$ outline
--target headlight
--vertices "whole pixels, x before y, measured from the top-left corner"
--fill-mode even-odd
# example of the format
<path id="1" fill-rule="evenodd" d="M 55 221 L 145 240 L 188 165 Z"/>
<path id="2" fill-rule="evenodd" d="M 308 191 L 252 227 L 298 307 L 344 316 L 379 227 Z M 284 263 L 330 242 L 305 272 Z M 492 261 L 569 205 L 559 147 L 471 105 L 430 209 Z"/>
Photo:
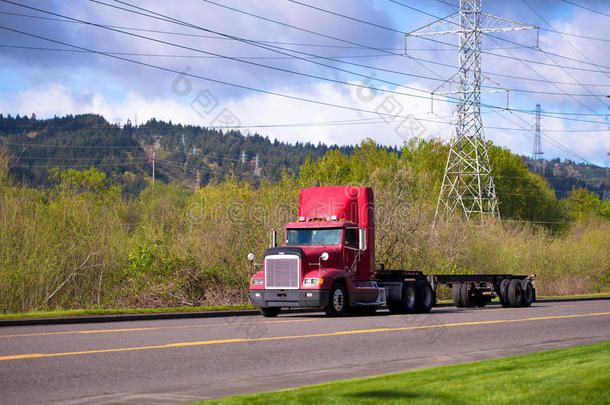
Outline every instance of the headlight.
<path id="1" fill-rule="evenodd" d="M 303 284 L 306 285 L 322 285 L 323 283 L 323 279 L 321 278 L 305 278 Z"/>
<path id="2" fill-rule="evenodd" d="M 263 285 L 263 278 L 252 278 L 251 281 L 251 285 Z"/>

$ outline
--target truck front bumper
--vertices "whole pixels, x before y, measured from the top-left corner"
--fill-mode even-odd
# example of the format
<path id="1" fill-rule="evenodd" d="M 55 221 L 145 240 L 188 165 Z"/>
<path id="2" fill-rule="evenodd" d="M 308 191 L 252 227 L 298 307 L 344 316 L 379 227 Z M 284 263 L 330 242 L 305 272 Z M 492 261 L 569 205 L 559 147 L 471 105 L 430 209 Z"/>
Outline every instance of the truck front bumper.
<path id="1" fill-rule="evenodd" d="M 322 307 L 327 305 L 329 301 L 329 290 L 270 290 L 250 290 L 249 295 L 250 299 L 255 306 L 260 307 Z"/>

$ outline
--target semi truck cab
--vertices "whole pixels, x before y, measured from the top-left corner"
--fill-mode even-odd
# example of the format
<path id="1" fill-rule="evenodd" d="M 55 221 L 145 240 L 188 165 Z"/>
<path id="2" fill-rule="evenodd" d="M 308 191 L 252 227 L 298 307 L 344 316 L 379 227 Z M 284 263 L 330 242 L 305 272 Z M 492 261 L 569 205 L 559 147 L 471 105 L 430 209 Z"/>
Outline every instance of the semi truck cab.
<path id="1" fill-rule="evenodd" d="M 366 187 L 317 187 L 301 190 L 299 200 L 299 215 L 296 221 L 285 225 L 285 246 L 278 247 L 272 232 L 270 248 L 265 251 L 262 262 L 263 269 L 252 276 L 250 284 L 250 299 L 267 316 L 276 316 L 281 307 L 324 307 L 329 314 L 343 314 L 351 307 L 381 305 L 380 288 L 373 279 L 374 263 L 374 205 L 372 189 Z"/>

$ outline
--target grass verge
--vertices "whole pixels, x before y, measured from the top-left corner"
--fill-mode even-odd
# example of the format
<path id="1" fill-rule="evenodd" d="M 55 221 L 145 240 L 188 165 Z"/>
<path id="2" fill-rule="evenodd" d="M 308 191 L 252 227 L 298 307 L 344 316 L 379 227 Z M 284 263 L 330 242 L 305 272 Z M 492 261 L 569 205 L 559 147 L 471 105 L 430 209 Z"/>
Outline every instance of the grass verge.
<path id="1" fill-rule="evenodd" d="M 335 382 L 281 391 L 235 396 L 213 401 L 204 401 L 197 404 L 310 404 L 314 403 L 335 404 L 402 404 L 406 403 L 425 404 L 456 404 L 489 403 L 500 404 L 525 403 L 548 404 L 607 404 L 610 381 L 610 342 L 471 363 L 417 370 L 395 374 Z"/>
<path id="2" fill-rule="evenodd" d="M 219 311 L 255 309 L 256 307 L 252 305 L 225 305 L 223 306 L 187 307 L 163 308 L 126 309 L 88 309 L 70 310 L 48 311 L 36 311 L 24 313 L 12 314 L 0 314 L 0 320 L 30 319 L 37 318 L 82 317 L 80 316 L 110 315 L 141 314 L 188 312 Z"/>

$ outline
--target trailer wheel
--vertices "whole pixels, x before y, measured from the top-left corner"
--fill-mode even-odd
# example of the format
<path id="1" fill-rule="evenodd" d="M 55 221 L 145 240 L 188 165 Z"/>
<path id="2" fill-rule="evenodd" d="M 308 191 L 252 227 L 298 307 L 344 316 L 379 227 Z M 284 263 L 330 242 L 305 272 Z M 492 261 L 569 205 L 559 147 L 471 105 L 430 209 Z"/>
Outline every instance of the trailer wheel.
<path id="1" fill-rule="evenodd" d="M 421 313 L 426 313 L 430 312 L 433 305 L 434 298 L 432 288 L 428 281 L 421 280 L 416 282 L 416 287 L 417 297 L 416 299 L 417 311 Z"/>
<path id="2" fill-rule="evenodd" d="M 453 302 L 456 307 L 462 307 L 464 306 L 461 300 L 461 284 L 455 282 L 452 286 L 452 294 Z"/>
<path id="3" fill-rule="evenodd" d="M 281 307 L 269 307 L 265 308 L 261 307 L 262 308 L 259 308 L 261 314 L 265 317 L 275 317 L 280 313 L 281 309 Z"/>
<path id="4" fill-rule="evenodd" d="M 521 306 L 522 302 L 523 292 L 522 288 L 521 281 L 517 279 L 514 279 L 510 281 L 508 288 L 508 298 L 509 302 L 512 307 L 517 307 Z"/>
<path id="5" fill-rule="evenodd" d="M 503 279 L 500 283 L 499 288 L 499 297 L 502 307 L 510 307 L 510 303 L 508 299 L 508 286 L 511 280 L 507 279 Z"/>
<path id="6" fill-rule="evenodd" d="M 325 311 L 328 316 L 340 316 L 346 314 L 348 308 L 347 295 L 345 287 L 340 283 L 335 283 L 331 289 L 330 292 L 329 302 L 325 308 Z"/>
<path id="7" fill-rule="evenodd" d="M 534 294 L 533 287 L 531 281 L 527 280 L 524 287 L 523 286 L 522 299 L 522 306 L 526 307 L 530 307 L 531 306 L 534 299 Z"/>
<path id="8" fill-rule="evenodd" d="M 472 300 L 469 293 L 470 285 L 466 283 L 462 283 L 464 284 L 461 284 L 460 292 L 461 302 L 465 307 L 474 307 L 475 305 L 473 298 Z"/>
<path id="9" fill-rule="evenodd" d="M 403 292 L 401 301 L 403 308 L 404 313 L 414 313 L 417 308 L 417 303 L 418 299 L 416 289 L 414 283 L 410 282 L 405 282 L 403 286 Z"/>

